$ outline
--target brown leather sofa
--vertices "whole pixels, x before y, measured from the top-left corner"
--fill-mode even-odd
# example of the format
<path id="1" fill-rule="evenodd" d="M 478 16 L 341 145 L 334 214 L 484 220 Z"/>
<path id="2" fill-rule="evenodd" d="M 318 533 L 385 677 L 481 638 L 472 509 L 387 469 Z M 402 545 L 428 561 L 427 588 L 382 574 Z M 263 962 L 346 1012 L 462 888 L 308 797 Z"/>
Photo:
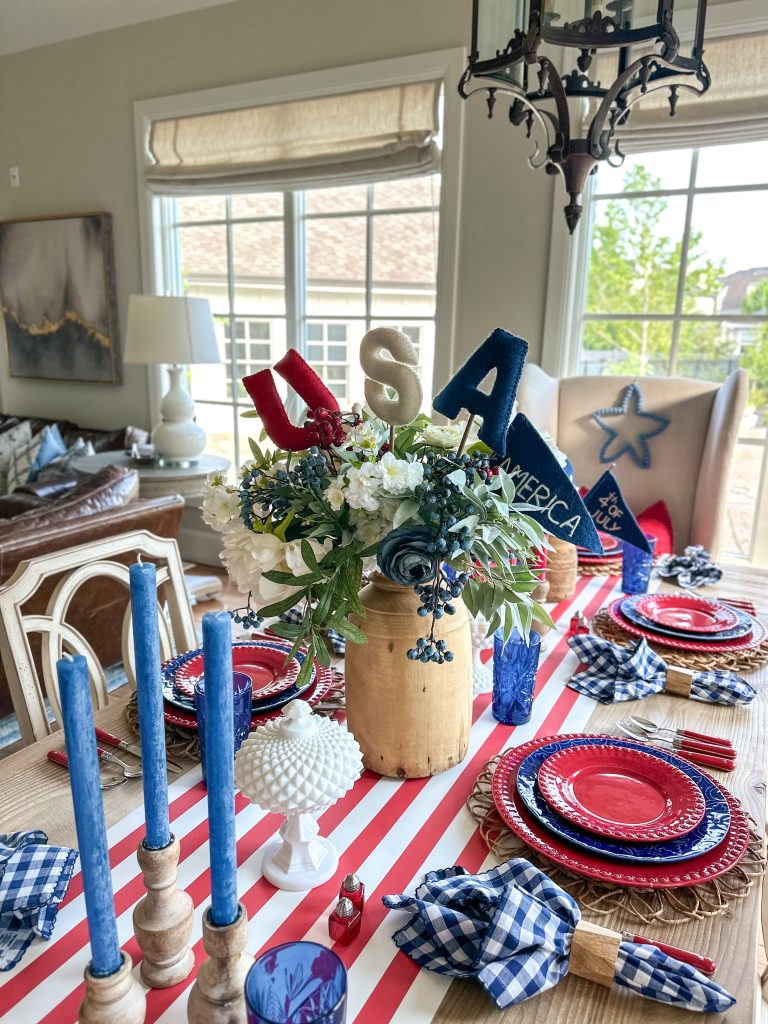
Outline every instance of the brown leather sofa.
<path id="1" fill-rule="evenodd" d="M 177 538 L 184 502 L 180 496 L 138 500 L 138 474 L 133 470 L 108 466 L 93 477 L 58 496 L 16 492 L 0 500 L 0 586 L 9 579 L 22 560 L 139 529 L 145 529 L 161 537 Z M 97 579 L 79 590 L 68 613 L 68 619 L 88 640 L 102 664 L 106 666 L 119 662 L 123 615 L 129 600 L 127 590 L 115 581 Z M 29 611 L 43 611 L 58 580 L 51 578 L 29 603 Z M 13 710 L 3 668 L 0 672 L 0 717 Z M 32 637 L 32 648 L 37 658 L 35 640 L 39 648 L 39 638 Z M 128 563 L 134 559 L 127 556 L 122 560 Z"/>

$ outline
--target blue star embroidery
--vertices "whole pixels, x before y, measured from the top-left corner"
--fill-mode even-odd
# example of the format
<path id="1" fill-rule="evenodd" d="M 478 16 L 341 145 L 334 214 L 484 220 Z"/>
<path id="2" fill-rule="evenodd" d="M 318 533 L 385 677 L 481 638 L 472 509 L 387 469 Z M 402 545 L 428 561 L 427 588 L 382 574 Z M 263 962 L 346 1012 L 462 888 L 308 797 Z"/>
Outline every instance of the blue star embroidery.
<path id="1" fill-rule="evenodd" d="M 608 438 L 602 446 L 599 455 L 599 461 L 604 464 L 616 462 L 621 456 L 628 452 L 636 465 L 640 468 L 649 468 L 651 464 L 651 457 L 648 440 L 660 434 L 669 426 L 671 421 L 663 416 L 644 411 L 642 393 L 637 383 L 633 382 L 625 389 L 621 405 L 611 408 L 601 409 L 592 413 L 592 417 L 607 434 Z M 633 416 L 647 421 L 648 430 L 640 429 L 633 440 L 626 440 L 612 452 L 611 447 L 619 436 L 619 432 L 615 430 L 604 421 L 605 417 L 626 416 Z"/>

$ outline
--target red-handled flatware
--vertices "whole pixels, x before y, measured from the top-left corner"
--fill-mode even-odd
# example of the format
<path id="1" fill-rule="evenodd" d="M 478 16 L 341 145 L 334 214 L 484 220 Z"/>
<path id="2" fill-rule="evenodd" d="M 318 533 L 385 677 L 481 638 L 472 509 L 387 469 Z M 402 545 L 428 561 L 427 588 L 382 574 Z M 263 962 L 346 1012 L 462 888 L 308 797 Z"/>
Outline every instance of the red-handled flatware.
<path id="1" fill-rule="evenodd" d="M 117 776 L 100 776 L 100 786 L 102 790 L 110 789 L 125 783 L 126 779 L 125 775 Z M 47 756 L 50 761 L 64 767 L 68 770 L 69 766 L 67 754 L 63 751 L 52 750 L 48 752 Z"/>
<path id="2" fill-rule="evenodd" d="M 710 976 L 716 972 L 716 964 L 711 958 L 649 938 L 623 931 L 622 936 L 623 940 L 641 944 L 646 944 L 655 946 L 662 952 L 683 963 L 690 965 L 704 974 Z"/>
<path id="3" fill-rule="evenodd" d="M 735 760 L 727 755 L 720 754 L 719 756 L 706 752 L 700 752 L 688 749 L 683 749 L 678 745 L 664 738 L 654 738 L 636 728 L 632 728 L 631 723 L 619 721 L 616 725 L 618 729 L 633 740 L 666 749 L 675 751 L 678 755 L 686 758 L 695 764 L 714 768 L 724 771 L 733 771 L 735 767 Z"/>
<path id="4" fill-rule="evenodd" d="M 701 733 L 690 730 L 677 728 L 673 729 L 668 727 L 660 726 L 648 719 L 635 715 L 630 715 L 631 721 L 642 730 L 650 734 L 661 733 L 669 733 L 675 737 L 701 741 L 709 745 L 722 746 L 727 748 L 735 753 L 734 749 L 730 740 Z"/>
<path id="5" fill-rule="evenodd" d="M 110 752 L 106 751 L 101 747 L 97 746 L 97 753 L 101 761 L 118 766 L 126 779 L 141 777 L 143 773 L 140 765 L 138 768 L 132 768 L 123 761 Z"/>
<path id="6" fill-rule="evenodd" d="M 117 749 L 125 751 L 141 759 L 141 750 L 139 745 L 131 743 L 104 730 L 96 726 L 95 731 L 96 737 L 104 743 Z M 184 771 L 183 767 L 166 756 L 166 761 L 169 772 L 180 773 Z"/>
<path id="7" fill-rule="evenodd" d="M 659 738 L 659 742 L 663 742 L 670 743 L 675 749 L 679 749 L 708 754 L 729 759 L 735 759 L 736 755 L 736 751 L 732 748 L 714 744 L 710 744 L 699 741 L 676 739 L 670 740 Z"/>
<path id="8" fill-rule="evenodd" d="M 720 757 L 716 757 L 687 751 L 678 751 L 679 755 L 695 764 L 714 768 L 726 772 L 730 772 L 734 770 L 736 765 L 734 760 Z"/>

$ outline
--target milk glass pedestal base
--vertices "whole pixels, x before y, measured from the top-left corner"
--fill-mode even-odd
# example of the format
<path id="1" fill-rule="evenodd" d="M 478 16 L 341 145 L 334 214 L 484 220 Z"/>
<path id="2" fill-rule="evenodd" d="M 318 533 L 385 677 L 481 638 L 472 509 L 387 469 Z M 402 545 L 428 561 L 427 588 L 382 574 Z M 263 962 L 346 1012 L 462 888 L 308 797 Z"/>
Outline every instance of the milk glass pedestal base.
<path id="1" fill-rule="evenodd" d="M 276 887 L 290 891 L 305 891 L 318 886 L 329 880 L 336 872 L 339 861 L 337 852 L 331 841 L 318 835 L 319 826 L 311 814 L 291 814 L 280 828 L 280 839 L 270 842 L 264 849 L 262 873 Z"/>

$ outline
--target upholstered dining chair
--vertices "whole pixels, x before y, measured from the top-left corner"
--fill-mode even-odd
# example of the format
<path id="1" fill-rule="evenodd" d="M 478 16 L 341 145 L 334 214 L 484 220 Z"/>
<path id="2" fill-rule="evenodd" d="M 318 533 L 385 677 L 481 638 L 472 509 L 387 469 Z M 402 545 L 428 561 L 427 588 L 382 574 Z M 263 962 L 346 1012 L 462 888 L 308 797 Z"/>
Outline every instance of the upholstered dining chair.
<path id="1" fill-rule="evenodd" d="M 139 530 L 22 561 L 9 579 L 0 589 L 0 651 L 23 741 L 29 743 L 48 735 L 62 721 L 55 664 L 65 651 L 87 658 L 94 705 L 99 708 L 108 704 L 107 676 L 87 639 L 66 622 L 68 608 L 78 591 L 101 576 L 129 587 L 129 564 L 138 556 L 157 565 L 158 600 L 161 654 L 164 661 L 177 653 L 197 646 L 195 624 L 184 579 L 182 560 L 175 539 L 161 538 L 145 530 Z M 122 655 L 128 682 L 135 686 L 135 666 L 131 610 L 128 602 L 122 624 Z M 50 577 L 58 577 L 44 612 L 31 612 L 26 607 L 37 591 Z M 40 634 L 39 674 L 30 641 L 30 635 Z M 56 721 L 49 723 L 45 704 L 47 697 Z"/>
<path id="2" fill-rule="evenodd" d="M 689 544 L 701 544 L 717 558 L 727 511 L 729 474 L 747 393 L 748 376 L 745 370 L 734 371 L 722 385 L 682 378 L 611 376 L 589 376 L 555 379 L 533 364 L 526 364 L 518 391 L 518 406 L 537 427 L 547 430 L 573 462 L 577 484 L 590 487 L 607 467 L 598 460 L 600 451 L 608 436 L 591 416 L 594 411 L 618 406 L 628 385 L 636 381 L 642 393 L 644 411 L 665 416 L 670 422 L 666 429 L 648 442 L 651 455 L 649 468 L 639 468 L 627 453 L 619 458 L 613 470 L 631 510 L 638 513 L 660 499 L 666 503 L 673 526 L 675 551 L 680 552 Z M 620 428 L 616 420 L 609 420 L 612 427 Z"/>

